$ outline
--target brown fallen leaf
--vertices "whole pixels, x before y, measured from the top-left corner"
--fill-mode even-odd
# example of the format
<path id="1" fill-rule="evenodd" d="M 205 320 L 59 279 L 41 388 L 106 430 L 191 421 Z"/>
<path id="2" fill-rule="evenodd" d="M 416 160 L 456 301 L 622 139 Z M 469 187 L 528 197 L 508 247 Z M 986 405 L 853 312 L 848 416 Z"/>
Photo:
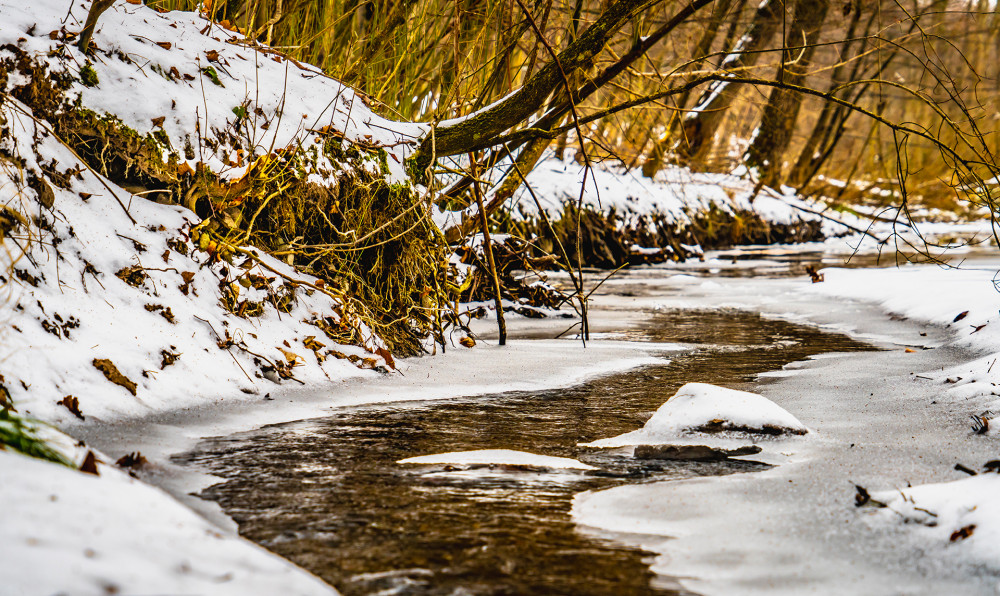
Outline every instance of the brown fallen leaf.
<path id="1" fill-rule="evenodd" d="M 97 466 L 98 461 L 93 451 L 88 450 L 88 452 L 84 460 L 79 469 L 82 472 L 98 476 L 100 475 Z"/>
<path id="2" fill-rule="evenodd" d="M 209 50 L 205 52 L 206 56 L 208 60 L 214 62 L 218 62 L 219 58 L 219 54 L 218 51 L 213 49 L 214 50 Z"/>
<path id="3" fill-rule="evenodd" d="M 120 372 L 111 360 L 107 359 L 95 359 L 91 362 L 93 366 L 102 372 L 109 381 L 126 389 L 135 397 L 137 393 L 137 384 L 129 379 Z"/>
<path id="4" fill-rule="evenodd" d="M 171 50 L 172 46 L 171 42 L 156 42 L 156 45 L 166 50 Z"/>
<path id="5" fill-rule="evenodd" d="M 389 367 L 395 370 L 396 366 L 392 354 L 386 348 L 380 347 L 375 349 L 375 351 L 385 362 Z"/>
<path id="6" fill-rule="evenodd" d="M 163 125 L 165 121 L 165 116 L 159 116 L 161 117 L 156 117 L 151 119 L 151 121 L 154 127 L 157 127 L 162 128 Z"/>
<path id="7" fill-rule="evenodd" d="M 907 353 L 914 353 L 917 351 L 911 348 L 906 348 L 905 351 Z"/>
<path id="8" fill-rule="evenodd" d="M 185 271 L 181 273 L 181 275 L 184 282 L 179 288 L 183 295 L 188 295 L 191 289 L 191 284 L 195 276 L 195 273 L 191 271 Z"/>
<path id="9" fill-rule="evenodd" d="M 79 399 L 71 395 L 67 395 L 61 400 L 57 402 L 57 405 L 61 405 L 65 407 L 73 414 L 81 420 L 86 420 L 79 407 Z"/>
<path id="10" fill-rule="evenodd" d="M 856 485 L 855 503 L 856 507 L 860 507 L 866 504 L 871 501 L 870 493 L 863 487 L 859 485 Z"/>
<path id="11" fill-rule="evenodd" d="M 139 265 L 122 268 L 114 274 L 125 283 L 136 288 L 142 287 L 148 277 L 144 269 Z"/>
<path id="12" fill-rule="evenodd" d="M 966 310 L 956 316 L 953 320 L 953 322 L 957 322 L 963 319 L 969 314 L 969 310 Z"/>
<path id="13" fill-rule="evenodd" d="M 82 200 L 86 201 L 90 199 L 93 195 L 92 193 L 83 192 L 79 192 L 78 194 L 81 198 Z"/>
<path id="14" fill-rule="evenodd" d="M 284 349 L 280 347 L 276 347 L 284 356 L 288 364 L 293 367 L 306 361 L 300 356 L 294 353 Z"/>
<path id="15" fill-rule="evenodd" d="M 116 461 L 116 466 L 127 468 L 138 468 L 148 464 L 148 460 L 139 452 L 136 452 L 127 454 Z"/>
<path id="16" fill-rule="evenodd" d="M 970 524 L 959 529 L 952 533 L 950 537 L 950 542 L 955 542 L 966 539 L 972 536 L 974 531 L 976 528 L 976 524 Z"/>
<path id="17" fill-rule="evenodd" d="M 475 347 L 476 343 L 474 339 L 468 336 L 460 338 L 459 343 L 463 346 L 469 348 Z"/>

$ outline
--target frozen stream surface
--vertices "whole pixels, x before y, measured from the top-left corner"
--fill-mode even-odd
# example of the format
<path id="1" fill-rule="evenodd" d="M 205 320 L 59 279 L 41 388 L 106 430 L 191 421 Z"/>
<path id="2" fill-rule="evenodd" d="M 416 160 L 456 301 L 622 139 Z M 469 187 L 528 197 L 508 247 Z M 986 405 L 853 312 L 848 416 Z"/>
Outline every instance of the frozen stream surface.
<path id="1" fill-rule="evenodd" d="M 668 480 L 759 471 L 769 466 L 751 461 L 708 463 L 633 460 L 630 452 L 579 448 L 577 444 L 633 430 L 689 379 L 744 388 L 760 373 L 821 352 L 869 349 L 847 338 L 737 310 L 685 311 L 653 313 L 639 335 L 655 341 L 702 345 L 666 356 L 662 364 L 604 377 L 569 389 L 498 394 L 469 399 L 354 408 L 325 419 L 273 426 L 257 431 L 209 441 L 179 459 L 202 466 L 227 481 L 205 490 L 201 496 L 215 500 L 239 523 L 241 533 L 318 574 L 349 595 L 395 590 L 401 593 L 608 594 L 673 593 L 673 583 L 648 571 L 651 552 L 578 530 L 570 515 L 571 499 L 582 491 Z M 440 465 L 418 467 L 397 465 L 399 459 L 439 452 L 502 448 L 578 459 L 599 469 L 593 472 L 563 471 L 552 473 L 494 468 L 468 470 Z"/>
<path id="2" fill-rule="evenodd" d="M 996 570 L 973 565 L 947 549 L 929 548 L 911 528 L 885 524 L 853 506 L 855 484 L 881 488 L 959 479 L 954 463 L 976 463 L 997 457 L 989 442 L 970 438 L 967 407 L 938 397 L 942 387 L 918 374 L 968 360 L 969 354 L 945 346 L 946 330 L 890 319 L 875 307 L 799 294 L 773 261 L 759 277 L 740 262 L 736 276 L 643 269 L 612 279 L 595 305 L 595 328 L 602 339 L 663 342 L 658 362 L 566 388 L 497 392 L 466 398 L 436 392 L 447 399 L 419 400 L 396 387 L 376 404 L 337 407 L 327 416 L 203 440 L 173 459 L 186 470 L 212 473 L 220 482 L 199 492 L 238 523 L 240 533 L 318 575 L 346 594 L 804 594 L 993 594 L 1000 580 Z M 636 461 L 627 450 L 590 450 L 577 444 L 636 430 L 683 383 L 704 382 L 760 393 L 792 413 L 814 432 L 788 449 L 717 463 Z M 579 460 L 597 471 L 396 464 L 403 458 L 472 449 L 511 449 Z M 565 326 L 559 321 L 519 321 L 513 331 L 521 336 L 551 337 Z M 150 448 L 149 429 L 136 428 L 121 443 Z M 555 351 L 553 367 L 567 366 L 565 348 Z M 173 491 L 195 484 L 174 481 Z M 801 269 L 801 258 L 787 268 Z"/>

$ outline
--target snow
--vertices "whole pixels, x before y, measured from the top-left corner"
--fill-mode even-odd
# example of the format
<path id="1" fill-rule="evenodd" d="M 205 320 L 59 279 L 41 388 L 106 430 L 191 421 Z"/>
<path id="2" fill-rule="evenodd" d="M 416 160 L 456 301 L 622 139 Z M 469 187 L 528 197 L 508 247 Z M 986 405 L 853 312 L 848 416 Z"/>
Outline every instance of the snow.
<path id="1" fill-rule="evenodd" d="M 43 160 L 56 159 L 61 167 L 81 166 L 81 177 L 67 189 L 53 186 L 54 202 L 49 218 L 52 233 L 35 239 L 24 229 L 3 244 L 11 255 L 19 256 L 10 273 L 12 304 L 5 315 L 9 330 L 0 351 L 8 387 L 18 409 L 59 425 L 74 420 L 74 415 L 56 402 L 68 394 L 79 398 L 82 415 L 107 421 L 202 403 L 206 394 L 220 400 L 258 399 L 275 385 L 262 376 L 267 362 L 297 361 L 292 374 L 305 383 L 376 374 L 345 359 L 326 357 L 321 364 L 314 352 L 305 345 L 309 336 L 326 345 L 318 353 L 333 350 L 384 366 L 384 359 L 359 347 L 334 345 L 317 326 L 307 323 L 325 317 L 341 318 L 336 314 L 340 301 L 300 285 L 293 307 L 286 314 L 267 304 L 263 317 L 241 318 L 221 306 L 219 289 L 245 273 L 260 276 L 274 292 L 281 289 L 286 280 L 253 262 L 247 270 L 221 261 L 210 263 L 208 254 L 194 249 L 188 235 L 197 218 L 186 209 L 133 198 L 120 187 L 113 191 L 126 202 L 128 212 L 112 198 L 94 173 L 82 167 L 73 155 L 26 114 L 23 106 L 9 99 L 2 109 L 11 133 L 3 142 L 6 150 L 26 160 L 21 171 L 6 167 L 0 174 L 0 202 L 27 212 L 32 201 L 24 190 L 28 172 L 41 172 Z M 135 393 L 110 383 L 92 362 L 96 359 L 109 359 L 136 387 Z M 136 288 L 115 275 L 133 265 L 142 267 L 148 277 Z M 262 254 L 261 261 L 292 280 L 315 281 Z M 240 300 L 268 301 L 267 292 L 239 286 Z M 216 345 L 228 335 L 237 343 L 225 350 Z M 380 344 L 366 330 L 371 350 Z M 176 355 L 174 364 L 165 365 L 164 354 Z M 85 201 L 79 193 L 94 195 Z M 40 138 L 34 150 L 32 138 Z"/>
<path id="2" fill-rule="evenodd" d="M 328 595 L 337 594 L 330 586 L 270 553 L 234 535 L 224 533 L 158 489 L 141 482 L 110 466 L 99 465 L 100 476 L 86 475 L 66 467 L 7 452 L 0 452 L 0 466 L 5 480 L 0 484 L 0 498 L 4 511 L 4 521 L 0 536 L 0 571 L 3 575 L 3 593 L 12 596 L 64 593 L 77 595 L 134 594 L 190 594 L 241 595 L 252 594 Z"/>
<path id="3" fill-rule="evenodd" d="M 976 476 L 951 482 L 928 484 L 888 491 L 879 491 L 871 495 L 873 499 L 885 504 L 885 509 L 872 513 L 879 516 L 883 523 L 912 522 L 916 531 L 925 535 L 927 540 L 939 548 L 958 548 L 982 563 L 993 566 L 1000 560 L 1000 501 L 996 498 L 1000 491 L 1000 473 L 983 473 Z M 969 532 L 967 537 L 963 537 L 963 529 Z"/>
<path id="4" fill-rule="evenodd" d="M 748 434 L 744 432 L 702 433 L 698 428 L 721 422 L 721 429 L 745 429 L 750 432 L 766 432 L 766 428 L 784 432 L 805 433 L 809 430 L 795 417 L 773 402 L 758 394 L 730 389 L 704 383 L 687 383 L 656 411 L 641 429 L 610 438 L 587 443 L 590 447 L 618 447 L 635 445 L 662 444 L 682 442 L 714 443 L 722 436 Z"/>
<path id="5" fill-rule="evenodd" d="M 153 203 L 105 180 L 81 163 L 26 106 L 5 94 L 0 111 L 2 153 L 22 161 L 0 163 L 0 203 L 33 223 L 13 229 L 3 240 L 0 286 L 4 286 L 0 352 L 3 380 L 18 411 L 61 428 L 107 427 L 172 411 L 186 415 L 204 405 L 256 408 L 297 380 L 311 387 L 383 377 L 393 365 L 376 351 L 383 345 L 362 323 L 356 326 L 362 346 L 340 345 L 327 338 L 317 322 L 336 325 L 344 321 L 342 300 L 317 287 L 317 280 L 261 253 L 256 260 L 213 260 L 190 240 L 198 218 L 184 208 Z M 189 12 L 160 13 L 141 5 L 117 3 L 99 20 L 93 66 L 100 83 L 87 88 L 78 79 L 67 92 L 86 109 L 113 116 L 142 135 L 159 131 L 164 158 L 195 167 L 199 161 L 226 179 L 239 178 L 256 157 L 287 145 L 314 144 L 326 130 L 343 133 L 345 143 L 386 149 L 389 182 L 405 180 L 402 162 L 419 126 L 388 122 L 371 113 L 359 96 L 313 69 L 240 44 L 234 35 Z M 100 478 L 11 453 L 0 453 L 0 500 L 7 515 L 0 536 L 0 565 L 5 593 L 254 593 L 333 594 L 337 591 L 288 562 L 227 531 L 216 528 L 169 495 L 102 464 Z M 78 30 L 89 6 L 55 0 L 26 3 L 0 0 L 0 45 L 9 44 L 46 63 L 50 72 L 65 71 L 76 78 L 87 60 L 75 46 L 61 43 L 59 29 Z M 220 303 L 225 291 L 264 308 L 260 317 L 239 317 Z M 319 161 L 309 179 L 335 185 L 336 164 Z M 40 177 L 52 190 L 52 206 L 41 206 L 39 193 L 28 182 Z M 115 385 L 94 364 L 106 358 L 124 377 Z M 295 292 L 288 309 L 275 309 L 273 295 Z M 79 417 L 59 402 L 69 395 L 79 399 Z M 67 183 L 60 187 L 46 170 L 70 171 Z M 72 451 L 73 441 L 51 430 L 54 443 Z M 3 92 L 25 81 L 13 72 Z M 292 375 L 281 380 L 273 372 L 282 363 Z M 205 69 L 211 66 L 225 87 L 213 84 Z M 381 173 L 377 158 L 369 157 L 363 166 Z M 250 275 L 256 280 L 250 288 L 235 282 Z M 240 119 L 232 110 L 242 105 L 248 115 Z M 127 284 L 129 268 L 138 275 Z"/>
<path id="6" fill-rule="evenodd" d="M 402 464 L 438 464 L 463 465 L 504 465 L 559 469 L 593 470 L 597 468 L 570 458 L 547 456 L 506 449 L 489 449 L 446 453 L 407 458 L 396 462 Z"/>
<path id="7" fill-rule="evenodd" d="M 753 211 L 766 221 L 776 224 L 794 224 L 799 222 L 822 220 L 824 235 L 844 235 L 848 230 L 844 226 L 810 213 L 826 209 L 822 204 L 805 201 L 791 194 L 780 194 L 773 192 L 755 192 L 753 183 L 737 175 L 693 172 L 685 168 L 667 165 L 652 180 L 644 177 L 636 170 L 628 171 L 619 166 L 607 162 L 594 166 L 586 176 L 583 205 L 604 213 L 613 211 L 627 223 L 642 215 L 662 218 L 664 224 L 690 224 L 693 217 L 715 208 L 724 212 Z M 561 216 L 564 204 L 577 202 L 584 179 L 585 167 L 572 160 L 562 161 L 548 154 L 527 176 L 527 181 L 538 198 L 541 207 L 549 217 L 557 218 Z M 538 207 L 527 188 L 522 187 L 514 194 L 512 214 L 521 217 L 537 216 Z M 836 218 L 850 224 L 858 225 L 852 217 L 838 214 Z"/>
<path id="8" fill-rule="evenodd" d="M 873 269 L 822 269 L 827 281 L 813 285 L 807 278 L 760 279 L 737 277 L 749 264 L 731 260 L 743 251 L 708 252 L 705 263 L 677 264 L 633 271 L 609 284 L 642 289 L 629 303 L 646 308 L 739 308 L 864 339 L 884 349 L 880 352 L 835 354 L 791 364 L 755 384 L 754 390 L 791 412 L 811 430 L 812 439 L 783 443 L 770 458 L 752 458 L 778 465 L 766 471 L 711 478 L 641 484 L 579 494 L 571 511 L 581 533 L 658 553 L 650 565 L 654 572 L 688 590 L 706 594 L 963 593 L 995 593 L 1000 559 L 996 550 L 995 475 L 981 475 L 972 479 L 953 468 L 957 462 L 974 469 L 996 457 L 996 429 L 980 436 L 973 433 L 969 414 L 998 411 L 996 380 L 1000 338 L 990 334 L 998 311 L 993 279 L 1000 265 L 993 248 L 965 248 L 951 259 L 959 270 L 923 264 Z M 809 254 L 808 247 L 770 248 L 758 251 L 789 255 L 775 260 L 774 270 L 797 262 L 837 263 L 836 251 Z M 855 484 L 866 487 L 876 499 L 893 503 L 892 509 L 854 508 Z M 976 524 L 969 538 L 950 541 L 955 531 Z M 914 506 L 941 516 L 940 527 L 926 527 L 929 517 Z M 722 270 L 722 275 L 702 284 L 709 268 Z"/>
<path id="9" fill-rule="evenodd" d="M 215 25 L 193 13 L 177 12 L 159 13 L 145 6 L 119 2 L 102 15 L 93 38 L 99 49 L 92 64 L 100 84 L 89 88 L 77 80 L 67 94 L 81 97 L 83 107 L 113 115 L 143 136 L 161 127 L 171 142 L 167 150 L 193 169 L 199 160 L 228 179 L 238 178 L 257 157 L 288 145 L 310 147 L 322 135 L 315 132 L 326 126 L 343 133 L 345 141 L 385 147 L 392 156 L 387 162 L 392 181 L 405 181 L 403 163 L 410 144 L 424 133 L 421 125 L 392 122 L 373 114 L 358 94 L 309 65 L 285 59 L 265 48 L 259 52 L 240 41 L 240 36 Z M 62 42 L 50 38 L 50 31 L 81 29 L 89 7 L 81 3 L 71 4 L 67 22 L 67 4 L 60 0 L 42 0 L 28 3 L 17 0 L 0 0 L 0 14 L 4 14 L 4 27 L 0 31 L 0 45 L 11 44 L 36 56 L 58 55 Z M 63 62 L 49 59 L 50 68 L 61 68 L 78 77 L 79 69 L 89 62 L 74 45 L 67 45 Z M 240 120 L 232 109 L 243 106 L 248 116 Z M 213 68 L 221 85 L 217 85 L 205 71 Z M 195 156 L 185 156 L 185 146 L 192 146 Z M 153 122 L 162 116 L 162 126 Z"/>
<path id="10" fill-rule="evenodd" d="M 4 152 L 25 159 L 22 165 L 0 169 L 0 203 L 44 223 L 50 232 L 18 230 L 3 242 L 4 309 L 0 329 L 0 362 L 17 410 L 78 434 L 96 433 L 111 448 L 133 423 L 137 432 L 164 431 L 161 455 L 201 436 L 320 414 L 330 407 L 570 385 L 599 374 L 661 361 L 650 355 L 669 347 L 602 341 L 576 352 L 569 341 L 513 341 L 507 349 L 482 344 L 474 350 L 454 347 L 443 357 L 399 362 L 396 375 L 365 328 L 365 347 L 336 345 L 309 321 L 338 317 L 339 300 L 308 287 L 316 281 L 265 255 L 248 270 L 277 291 L 287 279 L 299 285 L 289 313 L 266 307 L 263 317 L 242 319 L 219 305 L 220 289 L 242 272 L 193 249 L 189 233 L 198 220 L 184 208 L 154 204 L 109 183 L 85 167 L 16 101 L 5 97 L 1 110 L 8 132 L 0 141 Z M 915 336 L 882 358 L 920 373 L 922 386 L 903 393 L 896 378 L 877 379 L 888 394 L 880 406 L 828 417 L 823 402 L 838 395 L 815 371 L 827 366 L 846 376 L 854 370 L 834 358 L 812 361 L 780 378 L 782 383 L 800 383 L 797 394 L 784 396 L 796 417 L 761 395 L 694 383 L 685 386 L 638 431 L 593 443 L 602 446 L 691 441 L 690 428 L 721 418 L 743 427 L 769 424 L 805 431 L 797 415 L 834 441 L 854 477 L 890 507 L 864 516 L 867 532 L 906 537 L 996 568 L 1000 563 L 1000 521 L 993 473 L 943 483 L 938 472 L 955 446 L 941 447 L 937 420 L 898 425 L 898 411 L 958 411 L 945 439 L 977 453 L 994 450 L 999 422 L 969 444 L 968 413 L 994 421 L 1000 411 L 1000 332 L 995 268 L 904 267 L 871 271 L 824 269 L 824 284 L 797 283 L 787 295 L 776 295 L 770 286 L 753 306 L 793 317 L 790 301 L 812 301 L 811 321 L 823 320 L 817 309 L 843 309 L 834 329 L 866 334 L 873 321 L 851 322 L 845 313 L 859 301 L 951 337 L 951 346 L 975 357 L 950 358 L 942 371 L 924 349 L 941 345 Z M 104 15 L 95 35 L 97 86 L 74 82 L 68 93 L 99 114 L 111 114 L 142 135 L 162 130 L 164 155 L 193 168 L 200 162 L 229 180 L 240 177 L 256 158 L 282 146 L 312 146 L 329 131 L 343 134 L 346 143 L 386 150 L 389 182 L 406 181 L 403 163 L 425 126 L 388 121 L 373 113 L 358 94 L 312 68 L 242 44 L 233 34 L 191 13 L 159 13 L 144 6 L 118 2 Z M 0 452 L 0 502 L 5 513 L 0 548 L 4 593 L 249 593 L 332 594 L 333 589 L 282 559 L 212 525 L 167 494 L 102 463 L 99 478 L 9 452 Z M 676 554 L 662 536 L 683 536 L 693 545 L 687 571 L 694 574 L 715 552 L 709 538 L 756 536 L 765 521 L 782 530 L 764 537 L 767 552 L 730 541 L 717 558 L 744 562 L 717 577 L 746 589 L 730 573 L 756 566 L 758 589 L 775 568 L 790 575 L 808 542 L 793 530 L 809 523 L 784 508 L 795 499 L 815 497 L 798 486 L 800 465 L 822 468 L 810 481 L 846 484 L 847 472 L 798 444 L 797 460 L 765 473 L 745 477 L 623 487 L 579 496 L 573 513 L 582 526 L 641 533 L 650 552 Z M 753 209 L 773 224 L 815 220 L 822 206 L 781 193 L 758 194 L 742 177 L 666 167 L 654 181 L 606 164 L 593 170 L 586 182 L 585 205 L 631 217 L 657 215 L 676 224 L 712 207 L 731 212 Z M 0 0 L 0 45 L 10 44 L 76 76 L 87 60 L 74 46 L 51 39 L 49 31 L 79 29 L 88 6 L 59 0 Z M 558 216 L 564 201 L 579 197 L 583 166 L 547 158 L 528 176 L 545 212 Z M 503 450 L 428 455 L 399 463 L 508 464 L 584 470 L 592 468 L 576 460 Z M 726 295 L 723 304 L 741 306 L 755 300 L 726 285 L 691 275 L 652 272 L 696 307 L 702 294 Z M 844 431 L 851 418 L 880 421 L 864 438 L 903 470 L 888 480 L 866 468 Z M 61 169 L 80 168 L 69 189 L 53 186 L 54 207 L 40 210 L 27 179 L 55 159 Z M 310 393 L 305 399 L 290 378 L 274 385 L 259 357 L 288 364 Z M 110 382 L 92 363 L 106 357 L 136 386 L 135 394 Z M 834 558 L 818 574 L 834 582 L 855 570 Z M 66 436 L 44 428 L 46 435 L 79 462 L 82 451 Z M 148 277 L 135 288 L 114 273 L 140 265 Z M 320 161 L 309 180 L 330 184 L 337 165 Z M 811 511 L 833 515 L 841 494 L 831 491 Z M 513 199 L 522 218 L 538 212 L 523 189 Z M 56 402 L 69 395 L 78 397 L 84 421 Z M 240 298 L 264 302 L 268 292 L 241 287 Z M 719 272 L 728 261 L 709 254 L 702 265 Z M 739 511 L 743 520 L 719 519 L 720 504 Z M 918 579 L 885 589 L 930 589 Z M 678 568 L 659 557 L 653 568 L 666 574 Z M 308 345 L 310 337 L 324 343 L 322 362 Z M 824 219 L 824 233 L 842 234 L 846 228 Z M 954 532 L 974 525 L 970 537 L 951 542 Z M 828 538 L 839 545 L 852 543 L 839 529 Z M 263 411 L 272 393 L 283 405 Z M 6 89 L 24 82 L 12 72 Z M 921 227 L 948 234 L 948 225 Z M 180 356 L 165 366 L 164 353 Z M 210 66 L 224 87 L 211 81 Z M 894 230 L 876 225 L 879 236 Z"/>

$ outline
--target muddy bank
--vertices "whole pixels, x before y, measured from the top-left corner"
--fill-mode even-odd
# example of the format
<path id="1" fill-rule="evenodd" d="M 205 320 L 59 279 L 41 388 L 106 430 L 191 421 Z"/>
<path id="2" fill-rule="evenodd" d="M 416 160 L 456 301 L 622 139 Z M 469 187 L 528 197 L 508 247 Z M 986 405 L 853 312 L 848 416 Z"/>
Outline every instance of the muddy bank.
<path id="1" fill-rule="evenodd" d="M 684 221 L 666 213 L 638 214 L 610 208 L 602 212 L 586 206 L 580 212 L 572 204 L 566 204 L 558 219 L 537 217 L 521 219 L 509 218 L 500 225 L 500 231 L 531 239 L 536 257 L 551 254 L 578 266 L 614 269 L 626 264 L 633 265 L 680 261 L 702 256 L 705 250 L 728 248 L 741 245 L 780 244 L 810 242 L 824 239 L 823 225 L 820 219 L 800 219 L 791 224 L 769 221 L 757 212 L 737 209 L 724 210 L 713 204 L 708 209 L 690 212 Z M 575 248 L 579 237 L 580 253 L 579 259 Z"/>

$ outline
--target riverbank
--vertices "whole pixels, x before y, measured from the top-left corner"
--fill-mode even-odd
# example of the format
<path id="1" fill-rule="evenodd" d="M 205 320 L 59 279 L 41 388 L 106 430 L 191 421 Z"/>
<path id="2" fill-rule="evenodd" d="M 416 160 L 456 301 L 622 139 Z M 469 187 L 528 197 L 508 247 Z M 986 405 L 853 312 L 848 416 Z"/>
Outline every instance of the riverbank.
<path id="1" fill-rule="evenodd" d="M 472 350 L 455 348 L 443 356 L 400 361 L 401 375 L 342 383 L 329 393 L 284 387 L 242 407 L 220 403 L 170 412 L 123 424 L 74 426 L 70 431 L 113 457 L 139 449 L 152 462 L 140 477 L 167 490 L 214 521 L 234 529 L 215 505 L 187 495 L 217 480 L 174 467 L 168 456 L 193 446 L 200 438 L 227 435 L 281 422 L 322 416 L 340 407 L 401 400 L 436 400 L 486 393 L 573 385 L 590 377 L 653 362 L 651 352 L 669 352 L 674 346 L 628 342 L 633 328 L 658 309 L 740 308 L 851 335 L 885 348 L 885 352 L 811 360 L 777 373 L 755 389 L 801 418 L 817 434 L 794 453 L 765 454 L 777 469 L 730 478 L 631 486 L 581 496 L 574 511 L 582 528 L 641 526 L 645 535 L 598 534 L 602 536 L 664 554 L 652 566 L 657 573 L 684 577 L 683 585 L 705 592 L 839 589 L 835 574 L 811 562 L 829 557 L 831 568 L 845 572 L 855 565 L 872 564 L 868 574 L 858 576 L 858 586 L 889 594 L 897 588 L 958 584 L 974 591 L 989 585 L 992 575 L 977 568 L 966 545 L 951 545 L 916 583 L 907 578 L 914 560 L 934 543 L 897 520 L 854 510 L 854 483 L 876 490 L 963 477 L 952 469 L 957 460 L 975 467 L 990 456 L 993 437 L 970 437 L 968 401 L 935 398 L 956 384 L 913 377 L 968 362 L 978 353 L 970 346 L 954 346 L 955 331 L 926 320 L 901 321 L 869 294 L 866 301 L 844 298 L 849 291 L 877 291 L 879 279 L 890 297 L 894 275 L 935 275 L 928 269 L 825 271 L 828 286 L 800 278 L 727 277 L 721 271 L 701 277 L 689 267 L 682 270 L 641 269 L 608 281 L 593 310 L 597 340 L 584 350 L 576 339 L 515 341 L 507 349 L 485 343 Z M 554 336 L 572 321 L 513 319 L 512 333 Z M 954 299 L 969 301 L 974 289 L 989 281 L 983 272 L 955 272 Z M 716 556 L 721 539 L 731 526 L 741 538 L 724 558 Z M 702 266 L 740 272 L 747 264 L 710 258 Z M 674 503 L 670 513 L 621 503 Z M 876 559 L 858 560 L 858 543 L 863 553 L 886 553 Z M 479 332 L 488 337 L 492 322 L 479 321 Z M 839 275 L 851 278 L 849 283 L 837 284 Z"/>
<path id="2" fill-rule="evenodd" d="M 960 500 L 966 474 L 955 470 L 956 462 L 978 470 L 998 455 L 995 434 L 975 435 L 969 417 L 995 404 L 991 382 L 982 378 L 989 366 L 975 357 L 996 352 L 995 338 L 970 336 L 972 330 L 997 316 L 990 310 L 969 326 L 952 323 L 956 303 L 972 309 L 989 307 L 993 290 L 988 265 L 977 271 L 941 271 L 923 266 L 893 270 L 826 271 L 824 284 L 804 285 L 762 280 L 711 281 L 689 280 L 687 291 L 677 297 L 644 299 L 666 308 L 693 304 L 753 308 L 787 320 L 809 321 L 832 330 L 849 331 L 882 347 L 885 351 L 823 358 L 799 363 L 761 379 L 752 389 L 786 408 L 815 433 L 794 450 L 770 455 L 782 464 L 770 471 L 719 478 L 636 485 L 578 495 L 572 512 L 583 531 L 659 553 L 652 567 L 666 576 L 681 577 L 680 585 L 700 593 L 837 594 L 846 591 L 877 594 L 994 593 L 1000 569 L 991 544 L 995 520 L 977 519 L 981 540 L 949 538 L 969 520 L 949 519 L 954 528 L 905 523 L 911 516 L 899 506 L 881 510 L 855 508 L 856 486 L 892 493 L 911 485 L 953 481 L 952 497 L 934 503 L 945 514 L 947 502 Z M 959 370 L 979 372 L 978 383 L 953 383 Z"/>
<path id="3" fill-rule="evenodd" d="M 174 501 L 174 496 L 231 531 L 233 525 L 209 506 L 186 495 L 211 480 L 178 472 L 167 459 L 199 439 L 327 413 L 333 408 L 366 403 L 569 386 L 596 375 L 642 366 L 670 345 L 631 344 L 627 333 L 657 302 L 595 302 L 593 329 L 600 334 L 584 351 L 577 340 L 515 341 L 506 349 L 482 343 L 471 351 L 449 342 L 447 355 L 416 359 L 393 358 L 419 351 L 416 334 L 384 335 L 388 320 L 406 326 L 421 286 L 431 250 L 390 243 L 422 225 L 428 239 L 440 234 L 424 220 L 420 194 L 403 169 L 411 144 L 426 128 L 379 118 L 356 93 L 310 67 L 242 42 L 239 35 L 190 13 L 157 13 L 142 5 L 118 3 L 102 18 L 92 62 L 72 42 L 86 7 L 45 0 L 28 5 L 1 0 L 4 84 L 0 221 L 6 257 L 0 282 L 8 290 L 0 356 L 0 399 L 18 409 L 10 425 L 23 434 L 25 420 L 64 452 L 66 466 L 4 452 L 0 461 L 5 481 L 0 500 L 12 522 L 0 530 L 0 570 L 9 589 L 21 592 L 191 591 L 245 593 L 281 586 L 292 593 L 329 593 L 333 590 L 288 563 L 227 532 L 220 532 Z M 332 226 L 372 240 L 374 253 L 337 271 L 350 277 L 356 265 L 365 276 L 383 254 L 404 252 L 416 260 L 385 274 L 403 299 L 372 315 L 354 286 L 322 269 L 295 270 L 294 237 L 250 235 L 257 216 L 286 183 L 312 201 L 313 217 L 281 224 L 297 226 L 350 210 L 365 221 L 339 220 Z M 693 190 L 691 199 L 660 207 L 680 220 L 701 209 L 749 208 L 749 184 L 726 176 L 739 197 L 715 187 L 721 178 L 696 176 L 644 190 L 646 198 L 665 188 Z M 709 261 L 672 269 L 645 269 L 621 283 L 660 288 L 701 308 L 696 287 L 739 296 L 736 286 L 686 275 L 700 267 L 723 270 Z M 840 294 L 830 294 L 795 316 L 820 322 L 849 296 L 878 300 L 864 278 Z M 556 317 L 545 321 L 511 319 L 512 336 L 553 337 L 575 321 Z M 590 201 L 628 205 L 632 188 L 610 172 Z M 858 324 L 836 313 L 831 321 L 864 336 L 881 320 L 873 316 Z M 789 294 L 775 293 L 773 304 L 718 300 L 720 306 L 785 306 Z M 772 204 L 761 215 L 780 224 L 793 209 Z M 993 327 L 986 327 L 967 348 L 990 350 Z M 555 207 L 567 177 L 553 177 L 547 196 Z M 910 292 L 926 298 L 921 284 L 942 285 L 939 279 L 917 275 Z M 986 306 L 966 316 L 975 326 L 989 324 Z M 310 237 L 306 243 L 342 245 L 339 236 Z M 797 279 L 787 291 L 809 293 L 807 282 Z M 491 323 L 483 320 L 473 326 L 487 338 Z M 656 205 L 642 198 L 641 215 Z M 59 137 L 84 140 L 68 146 Z"/>

